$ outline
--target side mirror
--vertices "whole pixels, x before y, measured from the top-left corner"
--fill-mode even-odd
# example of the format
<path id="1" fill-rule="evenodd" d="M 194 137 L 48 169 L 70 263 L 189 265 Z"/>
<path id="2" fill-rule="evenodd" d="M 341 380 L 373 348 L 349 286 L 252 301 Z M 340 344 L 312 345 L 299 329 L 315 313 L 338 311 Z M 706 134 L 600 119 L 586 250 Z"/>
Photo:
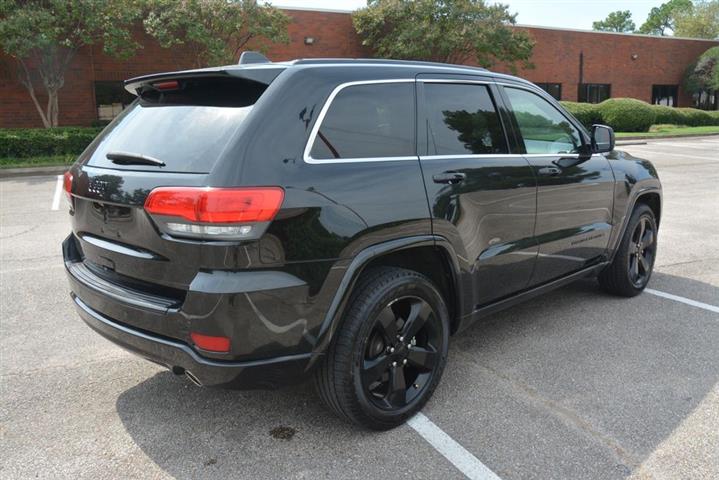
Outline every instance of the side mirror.
<path id="1" fill-rule="evenodd" d="M 615 135 L 613 130 L 611 127 L 603 125 L 593 125 L 591 133 L 592 148 L 595 153 L 607 153 L 613 151 L 615 146 Z"/>

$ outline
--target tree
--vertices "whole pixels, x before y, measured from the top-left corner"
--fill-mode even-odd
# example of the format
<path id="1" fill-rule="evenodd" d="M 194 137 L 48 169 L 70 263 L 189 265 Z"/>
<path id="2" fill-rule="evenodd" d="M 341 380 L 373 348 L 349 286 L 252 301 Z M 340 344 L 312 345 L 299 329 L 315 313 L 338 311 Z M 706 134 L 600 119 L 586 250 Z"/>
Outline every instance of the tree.
<path id="1" fill-rule="evenodd" d="M 488 67 L 500 61 L 514 71 L 518 61 L 525 68 L 532 68 L 530 60 L 534 43 L 527 33 L 511 27 L 516 21 L 516 15 L 510 14 L 507 6 L 498 4 L 488 5 L 482 0 L 368 0 L 368 6 L 353 12 L 353 23 L 364 45 L 372 48 L 378 56 L 399 59 L 425 60 L 461 64 L 473 59 L 481 66 Z"/>
<path id="2" fill-rule="evenodd" d="M 673 33 L 676 27 L 676 19 L 682 12 L 691 11 L 693 7 L 692 0 L 670 0 L 666 3 L 662 4 L 658 7 L 652 8 L 645 23 L 640 26 L 639 33 L 663 36 L 669 35 L 669 30 Z"/>
<path id="3" fill-rule="evenodd" d="M 281 11 L 268 5 L 259 5 L 256 0 L 150 0 L 150 10 L 144 21 L 144 26 L 148 34 L 156 38 L 163 47 L 170 48 L 180 44 L 182 49 L 191 53 L 196 67 L 227 64 L 236 62 L 242 49 L 252 40 L 259 42 L 259 49 L 264 48 L 268 42 L 288 42 L 287 27 L 291 19 Z"/>
<path id="4" fill-rule="evenodd" d="M 28 0 L 24 1 L 0 0 L 0 45 L 7 55 L 14 58 L 18 65 L 18 80 L 27 90 L 46 129 L 58 126 L 58 108 L 59 91 L 63 87 L 66 73 L 77 51 L 85 46 L 102 43 L 105 54 L 121 58 L 127 57 L 140 46 L 132 39 L 130 27 L 139 12 L 136 2 L 119 0 Z M 47 103 L 43 109 L 35 90 L 39 79 L 47 96 Z"/>
<path id="5" fill-rule="evenodd" d="M 714 0 L 710 1 L 694 1 L 693 8 L 680 11 L 676 16 L 676 27 L 674 30 L 675 35 L 684 37 L 712 39 L 719 39 L 719 0 Z"/>
<path id="6" fill-rule="evenodd" d="M 688 68 L 684 80 L 684 86 L 687 91 L 692 94 L 700 94 L 703 92 L 719 92 L 719 46 L 708 49 L 702 54 L 695 63 Z"/>
<path id="7" fill-rule="evenodd" d="M 593 22 L 592 28 L 597 31 L 620 32 L 633 32 L 636 27 L 635 23 L 631 19 L 632 15 L 630 10 L 620 11 L 611 12 L 604 20 Z"/>

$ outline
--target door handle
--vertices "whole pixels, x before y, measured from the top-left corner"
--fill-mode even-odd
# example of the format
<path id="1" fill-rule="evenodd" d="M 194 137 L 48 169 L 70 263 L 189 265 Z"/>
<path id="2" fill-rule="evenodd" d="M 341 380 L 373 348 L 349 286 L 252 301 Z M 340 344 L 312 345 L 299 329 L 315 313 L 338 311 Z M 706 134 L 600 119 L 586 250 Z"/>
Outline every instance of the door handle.
<path id="1" fill-rule="evenodd" d="M 556 167 L 543 167 L 538 169 L 538 173 L 541 175 L 550 176 L 555 176 L 560 174 L 562 170 L 560 168 Z"/>
<path id="2" fill-rule="evenodd" d="M 465 180 L 467 174 L 460 172 L 453 172 L 449 171 L 438 174 L 432 176 L 434 183 L 447 184 L 456 184 L 460 183 Z"/>

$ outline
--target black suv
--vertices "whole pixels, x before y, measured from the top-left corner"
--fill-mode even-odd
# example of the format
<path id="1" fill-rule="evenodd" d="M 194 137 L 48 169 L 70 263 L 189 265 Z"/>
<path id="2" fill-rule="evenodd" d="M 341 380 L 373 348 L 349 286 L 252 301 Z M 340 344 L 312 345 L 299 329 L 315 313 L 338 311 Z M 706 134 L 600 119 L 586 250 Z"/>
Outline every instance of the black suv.
<path id="1" fill-rule="evenodd" d="M 542 89 L 524 80 L 476 68 L 418 62 L 328 59 L 254 63 L 145 76 L 127 81 L 125 87 L 139 98 L 100 134 L 65 176 L 73 232 L 63 243 L 64 260 L 78 313 L 89 326 L 111 341 L 201 385 L 246 388 L 273 387 L 313 377 L 321 398 L 342 418 L 379 430 L 394 427 L 422 408 L 438 384 L 447 358 L 449 337 L 491 313 L 577 279 L 596 275 L 603 289 L 628 297 L 642 292 L 653 270 L 661 205 L 661 186 L 652 164 L 615 150 L 612 129 L 595 125 L 590 133 Z"/>

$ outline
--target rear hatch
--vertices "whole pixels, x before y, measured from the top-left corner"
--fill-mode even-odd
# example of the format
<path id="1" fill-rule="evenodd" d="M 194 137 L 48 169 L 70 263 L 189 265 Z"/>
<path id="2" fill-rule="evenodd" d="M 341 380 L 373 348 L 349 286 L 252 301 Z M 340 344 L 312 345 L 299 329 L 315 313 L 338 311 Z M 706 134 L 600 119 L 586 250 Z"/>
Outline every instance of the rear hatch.
<path id="1" fill-rule="evenodd" d="M 224 73 L 191 73 L 132 80 L 129 88 L 137 92 L 139 98 L 109 125 L 81 156 L 66 179 L 66 187 L 72 191 L 71 206 L 74 240 L 79 253 L 75 267 L 83 270 L 77 274 L 98 278 L 113 285 L 162 299 L 167 306 L 180 305 L 190 284 L 200 269 L 243 269 L 251 262 L 249 253 L 266 226 L 269 211 L 248 217 L 247 210 L 267 201 L 277 202 L 277 192 L 247 191 L 231 192 L 231 199 L 220 189 L 208 189 L 209 173 L 232 149 L 253 107 L 268 87 L 268 83 Z M 233 206 L 245 212 L 239 215 L 217 210 L 231 210 Z M 244 255 L 237 255 L 237 244 L 246 246 Z"/>

